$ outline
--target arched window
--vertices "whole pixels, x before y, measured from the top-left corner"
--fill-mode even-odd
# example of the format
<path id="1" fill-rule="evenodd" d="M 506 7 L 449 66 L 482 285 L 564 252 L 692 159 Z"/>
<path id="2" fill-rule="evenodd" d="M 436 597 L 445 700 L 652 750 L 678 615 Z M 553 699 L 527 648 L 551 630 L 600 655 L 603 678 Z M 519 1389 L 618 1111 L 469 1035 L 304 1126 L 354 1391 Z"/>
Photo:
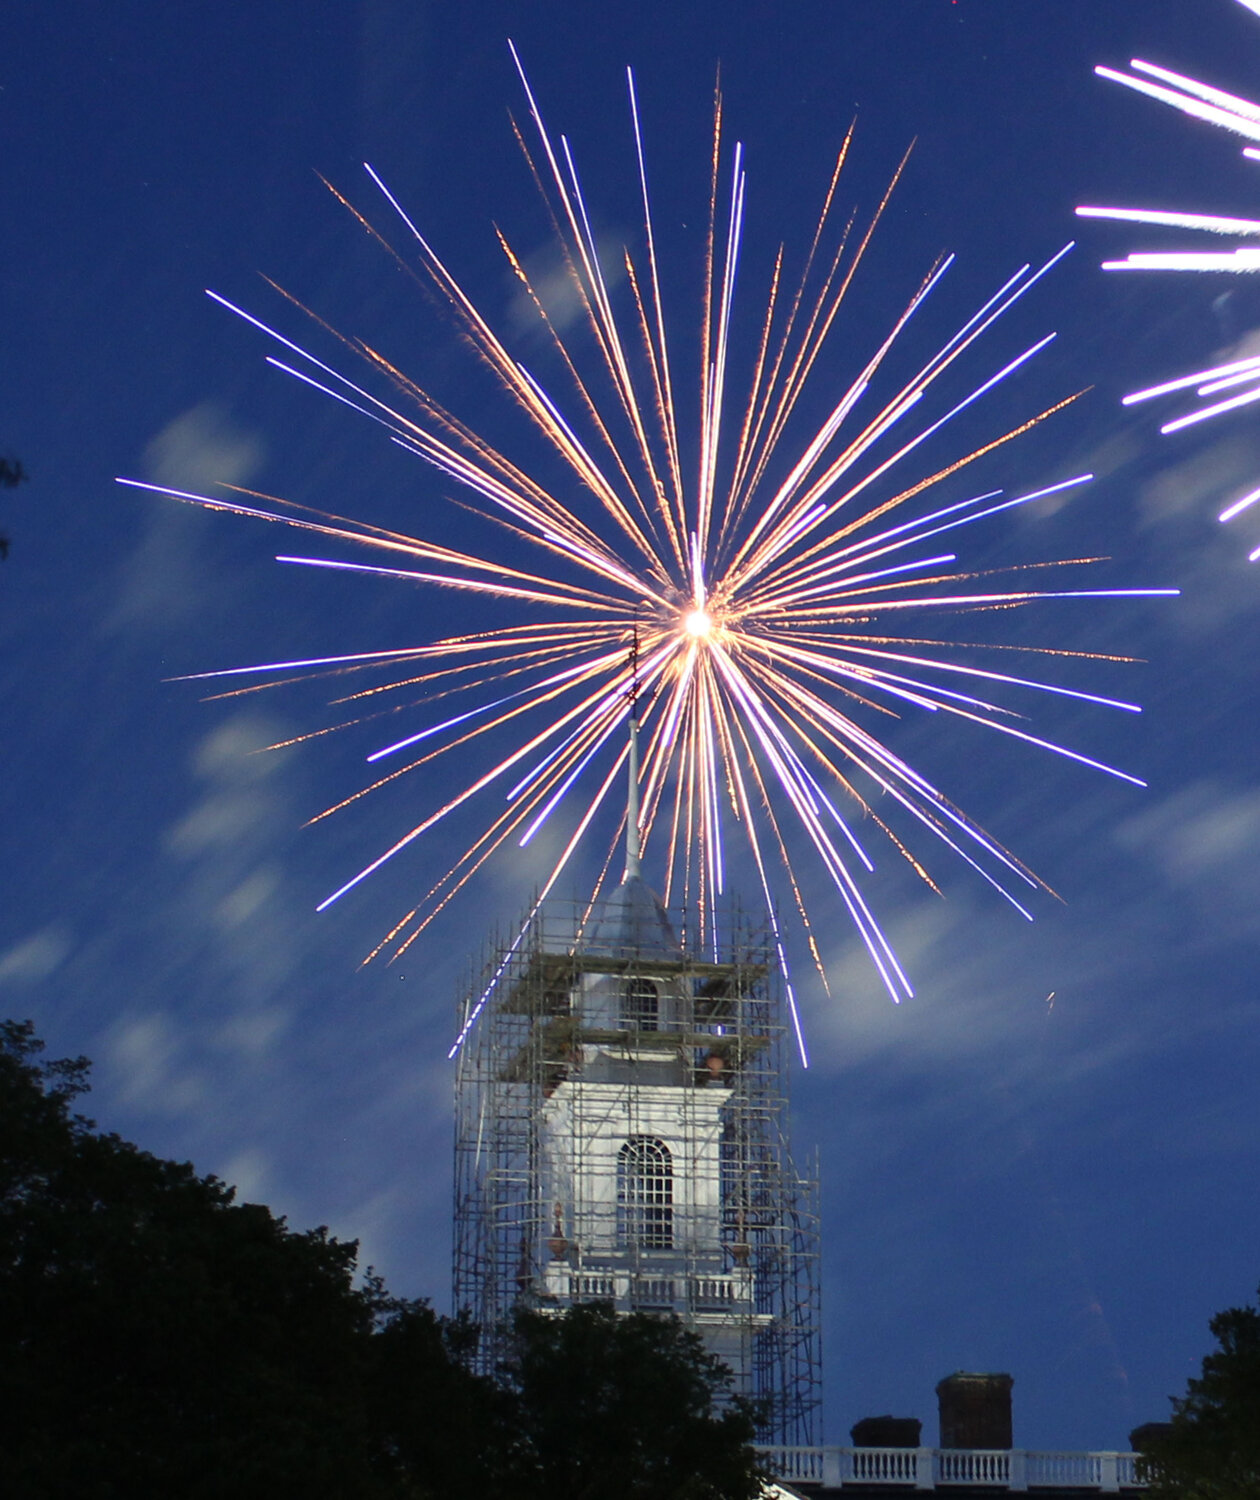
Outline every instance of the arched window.
<path id="1" fill-rule="evenodd" d="M 621 1013 L 619 1025 L 622 1030 L 656 1031 L 659 1024 L 659 991 L 657 985 L 647 980 L 629 980 L 623 987 L 621 994 Z"/>
<path id="2" fill-rule="evenodd" d="M 617 1227 L 619 1243 L 646 1249 L 671 1249 L 673 1245 L 673 1182 L 671 1153 L 663 1141 L 653 1137 L 635 1136 L 625 1142 L 618 1155 L 617 1178 Z"/>

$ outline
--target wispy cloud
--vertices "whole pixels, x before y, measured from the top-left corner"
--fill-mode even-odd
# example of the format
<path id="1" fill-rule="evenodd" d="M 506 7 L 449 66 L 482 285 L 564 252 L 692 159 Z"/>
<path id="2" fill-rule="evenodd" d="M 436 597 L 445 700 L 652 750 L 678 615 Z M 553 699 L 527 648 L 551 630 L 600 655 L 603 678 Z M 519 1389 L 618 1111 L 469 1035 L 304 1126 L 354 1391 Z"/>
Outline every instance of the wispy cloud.
<path id="1" fill-rule="evenodd" d="M 53 923 L 13 944 L 0 955 L 0 983 L 13 986 L 40 981 L 52 975 L 62 966 L 71 950 L 72 941 L 69 929 L 61 923 Z"/>
<path id="2" fill-rule="evenodd" d="M 236 1188 L 236 1201 L 240 1203 L 249 1202 L 266 1203 L 274 1184 L 272 1164 L 267 1153 L 256 1147 L 249 1147 L 235 1153 L 224 1165 L 220 1174 L 225 1181 Z"/>
<path id="3" fill-rule="evenodd" d="M 531 286 L 545 310 L 551 326 L 562 336 L 587 315 L 587 308 L 573 275 L 556 246 L 548 243 L 524 258 L 523 264 Z M 533 298 L 521 283 L 513 278 L 514 291 L 507 310 L 508 325 L 514 336 L 527 342 L 549 342 L 550 338 L 540 317 Z M 608 291 L 613 294 L 626 277 L 622 255 L 614 249 L 603 261 L 603 274 Z M 610 235 L 608 241 L 610 246 L 622 242 Z"/>
<path id="4" fill-rule="evenodd" d="M 197 1076 L 189 1066 L 186 1030 L 166 1012 L 156 1011 L 141 1015 L 134 1014 L 120 1019 L 107 1034 L 105 1063 L 110 1069 L 113 1089 L 127 1104 L 149 1111 L 178 1116 L 206 1103 L 208 1095 L 205 1080 Z"/>
<path id="5" fill-rule="evenodd" d="M 1143 485 L 1138 496 L 1139 517 L 1146 528 L 1166 526 L 1189 516 L 1201 521 L 1214 520 L 1213 507 L 1218 509 L 1242 487 L 1253 488 L 1260 463 L 1260 447 L 1245 433 L 1233 432 L 1197 449 L 1189 456 L 1167 454 L 1170 462 Z"/>
<path id="6" fill-rule="evenodd" d="M 204 568 L 198 565 L 196 540 L 203 530 L 202 519 L 178 503 L 154 499 L 147 509 L 140 544 L 123 565 L 114 606 L 106 624 L 115 630 L 145 624 L 166 624 L 193 614 L 210 583 Z M 176 417 L 153 438 L 144 452 L 143 471 L 152 482 L 196 493 L 217 492 L 222 486 L 246 483 L 265 457 L 261 439 L 237 425 L 220 405 L 205 401 Z"/>
<path id="7" fill-rule="evenodd" d="M 1260 932 L 1260 909 L 1255 900 L 1257 851 L 1260 847 L 1260 790 L 1252 787 L 1229 787 L 1209 779 L 1190 783 L 1121 823 L 1114 834 L 1118 843 L 1147 859 L 1168 885 L 1194 903 L 1197 913 L 1195 928 L 1198 938 L 1254 936 Z"/>

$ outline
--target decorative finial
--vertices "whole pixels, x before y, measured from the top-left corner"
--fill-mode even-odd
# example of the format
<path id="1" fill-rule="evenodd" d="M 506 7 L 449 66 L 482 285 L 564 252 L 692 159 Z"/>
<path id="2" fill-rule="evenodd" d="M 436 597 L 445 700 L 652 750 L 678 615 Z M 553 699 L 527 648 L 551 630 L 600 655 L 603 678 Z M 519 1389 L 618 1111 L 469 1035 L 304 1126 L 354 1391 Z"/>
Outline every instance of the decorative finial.
<path id="1" fill-rule="evenodd" d="M 641 854 L 639 820 L 639 766 L 638 743 L 638 704 L 639 636 L 637 620 L 633 629 L 630 657 L 629 720 L 629 757 L 626 825 L 626 856 L 623 880 L 641 877 Z"/>

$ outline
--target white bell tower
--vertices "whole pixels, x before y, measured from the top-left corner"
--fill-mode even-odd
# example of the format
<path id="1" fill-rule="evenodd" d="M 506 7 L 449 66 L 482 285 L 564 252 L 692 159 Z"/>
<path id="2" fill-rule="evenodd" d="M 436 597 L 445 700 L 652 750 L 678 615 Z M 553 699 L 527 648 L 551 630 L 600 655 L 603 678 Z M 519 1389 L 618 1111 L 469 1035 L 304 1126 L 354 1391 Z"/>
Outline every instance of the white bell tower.
<path id="1" fill-rule="evenodd" d="M 752 1393 L 752 1335 L 772 1322 L 769 1314 L 756 1311 L 749 1245 L 734 1210 L 738 1149 L 729 1113 L 738 1069 L 735 1008 L 726 994 L 695 995 L 696 978 L 727 980 L 734 975 L 703 973 L 687 961 L 660 902 L 638 876 L 630 876 L 608 899 L 579 955 L 582 967 L 571 994 L 569 1017 L 574 1024 L 569 1066 L 545 1090 L 539 1109 L 539 1181 L 553 1208 L 538 1299 L 559 1306 L 594 1297 L 612 1300 L 620 1307 L 679 1313 L 734 1372 L 739 1387 Z"/>
<path id="2" fill-rule="evenodd" d="M 737 1392 L 761 1399 L 769 1413 L 762 1440 L 796 1444 L 814 1443 L 818 1393 L 818 1245 L 815 1185 L 797 1175 L 787 1144 L 787 1038 L 773 944 L 736 918 L 719 955 L 691 953 L 639 871 L 636 732 L 632 719 L 626 872 L 620 886 L 589 910 L 549 903 L 515 944 L 493 945 L 460 1019 L 464 1027 L 481 1006 L 458 1060 L 457 1093 L 454 1303 L 469 1310 L 483 1331 L 482 1357 L 488 1367 L 500 1356 L 499 1334 L 516 1303 L 560 1310 L 581 1301 L 604 1300 L 621 1310 L 676 1314 L 732 1369 Z"/>

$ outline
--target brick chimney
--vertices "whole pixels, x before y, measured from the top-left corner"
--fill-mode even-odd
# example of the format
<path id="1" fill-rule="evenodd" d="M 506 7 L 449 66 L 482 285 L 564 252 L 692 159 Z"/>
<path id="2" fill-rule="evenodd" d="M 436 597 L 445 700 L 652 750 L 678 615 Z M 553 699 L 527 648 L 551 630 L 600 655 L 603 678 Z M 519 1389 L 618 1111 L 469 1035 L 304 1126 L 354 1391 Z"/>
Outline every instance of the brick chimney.
<path id="1" fill-rule="evenodd" d="M 986 1449 L 1009 1449 L 1012 1445 L 1012 1418 L 1011 1393 L 1014 1379 L 1007 1373 L 973 1373 L 960 1371 L 942 1379 L 937 1385 L 941 1448 Z"/>
<path id="2" fill-rule="evenodd" d="M 915 1448 L 920 1447 L 921 1423 L 916 1419 L 884 1415 L 864 1418 L 855 1423 L 850 1430 L 851 1441 L 855 1447 Z"/>

